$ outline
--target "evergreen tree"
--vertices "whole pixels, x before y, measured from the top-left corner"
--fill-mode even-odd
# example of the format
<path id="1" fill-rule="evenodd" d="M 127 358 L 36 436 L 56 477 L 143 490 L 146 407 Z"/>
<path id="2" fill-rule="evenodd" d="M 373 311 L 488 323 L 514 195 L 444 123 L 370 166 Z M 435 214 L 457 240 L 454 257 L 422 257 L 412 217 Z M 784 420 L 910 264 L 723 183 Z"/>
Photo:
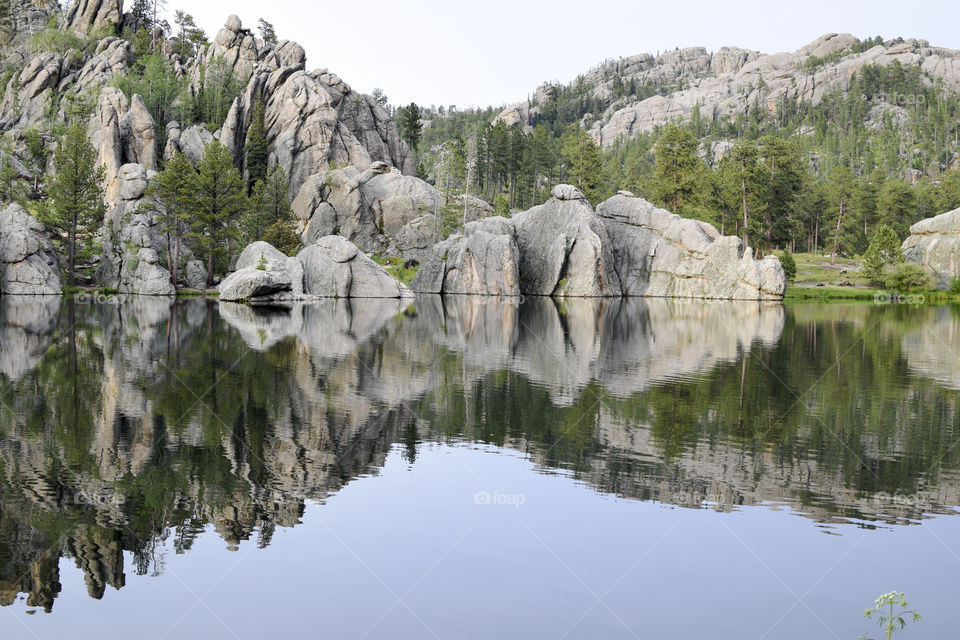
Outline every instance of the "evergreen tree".
<path id="1" fill-rule="evenodd" d="M 249 209 L 243 217 L 241 224 L 244 239 L 247 243 L 262 240 L 269 242 L 282 252 L 289 254 L 300 246 L 300 240 L 296 233 L 296 222 L 290 204 L 290 186 L 284 169 L 278 165 L 274 165 L 269 171 L 265 179 L 256 184 Z"/>
<path id="2" fill-rule="evenodd" d="M 885 182 L 880 192 L 878 203 L 880 221 L 893 229 L 898 236 L 905 237 L 908 233 L 909 227 L 914 221 L 914 214 L 916 210 L 915 194 L 909 184 L 899 179 L 892 179 Z"/>
<path id="3" fill-rule="evenodd" d="M 831 241 L 832 247 L 831 264 L 835 264 L 836 256 L 840 250 L 849 248 L 850 242 L 850 234 L 844 233 L 850 229 L 851 211 L 855 188 L 855 180 L 849 169 L 844 164 L 834 168 L 828 177 L 827 184 L 827 195 L 832 215 L 835 219 L 831 232 Z"/>
<path id="4" fill-rule="evenodd" d="M 69 127 L 54 157 L 55 174 L 50 187 L 51 205 L 41 220 L 49 227 L 56 229 L 67 237 L 59 242 L 66 245 L 69 285 L 75 284 L 75 269 L 77 256 L 92 250 L 95 236 L 101 225 L 105 214 L 103 184 L 105 172 L 102 166 L 97 166 L 97 152 L 87 139 L 85 128 L 78 123 Z"/>
<path id="5" fill-rule="evenodd" d="M 589 200 L 595 202 L 601 182 L 602 160 L 599 149 L 590 136 L 583 128 L 577 125 L 570 125 L 563 137 L 561 151 L 566 177 L 565 179 L 582 191 Z"/>
<path id="6" fill-rule="evenodd" d="M 250 126 L 247 133 L 245 149 L 246 153 L 246 166 L 248 177 L 248 192 L 252 192 L 256 184 L 266 179 L 269 151 L 265 126 L 265 106 L 262 100 L 257 100 L 252 113 Z"/>
<path id="7" fill-rule="evenodd" d="M 757 146 L 749 141 L 732 148 L 720 162 L 720 190 L 727 209 L 734 213 L 735 226 L 739 229 L 744 247 L 750 246 L 751 237 L 758 241 L 763 234 L 763 223 L 766 218 L 770 177 L 767 167 L 762 161 Z"/>
<path id="8" fill-rule="evenodd" d="M 422 134 L 422 113 L 420 107 L 415 103 L 411 102 L 407 107 L 401 107 L 398 114 L 399 118 L 400 135 L 402 139 L 407 142 L 414 154 L 417 154 Z"/>
<path id="9" fill-rule="evenodd" d="M 207 261 L 207 285 L 214 285 L 215 259 L 229 251 L 236 234 L 236 221 L 247 205 L 242 178 L 234 165 L 232 156 L 219 141 L 215 140 L 206 146 L 202 161 L 197 165 L 198 175 L 196 179 L 194 202 L 192 207 L 190 237 L 194 240 L 195 246 L 205 254 Z"/>
<path id="10" fill-rule="evenodd" d="M 197 173 L 184 154 L 178 152 L 167 164 L 164 170 L 153 179 L 147 189 L 147 207 L 154 212 L 159 232 L 167 237 L 167 267 L 171 274 L 174 285 L 178 283 L 183 238 L 189 227 L 192 220 L 192 209 L 195 203 Z"/>
<path id="11" fill-rule="evenodd" d="M 441 227 L 438 235 L 447 236 L 457 228 L 465 224 L 465 204 L 462 197 L 466 189 L 467 167 L 467 147 L 465 139 L 460 135 L 446 145 L 445 158 L 441 180 L 441 190 L 444 200 L 441 212 Z"/>
<path id="12" fill-rule="evenodd" d="M 884 270 L 886 266 L 903 262 L 903 257 L 899 239 L 895 231 L 885 224 L 881 224 L 874 233 L 868 248 L 863 257 L 863 274 L 873 286 L 884 287 Z"/>
<path id="13" fill-rule="evenodd" d="M 697 154 L 697 142 L 687 130 L 675 125 L 668 125 L 663 130 L 655 148 L 655 159 L 651 187 L 651 194 L 656 203 L 684 216 L 695 203 L 700 177 L 705 167 Z"/>
<path id="14" fill-rule="evenodd" d="M 278 38 L 275 31 L 274 25 L 261 17 L 258 22 L 258 26 L 261 36 L 265 43 L 274 45 L 278 44 Z"/>

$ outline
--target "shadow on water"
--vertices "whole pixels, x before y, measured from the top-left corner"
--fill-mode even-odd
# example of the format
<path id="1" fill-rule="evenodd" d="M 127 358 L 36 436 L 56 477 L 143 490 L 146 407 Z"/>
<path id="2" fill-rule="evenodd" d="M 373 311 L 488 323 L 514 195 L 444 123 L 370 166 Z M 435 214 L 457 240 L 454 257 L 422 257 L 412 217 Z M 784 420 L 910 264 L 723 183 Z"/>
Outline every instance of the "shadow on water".
<path id="1" fill-rule="evenodd" d="M 91 305 L 45 298 L 0 300 L 0 604 L 8 605 L 25 592 L 29 605 L 50 609 L 60 589 L 59 558 L 68 556 L 82 568 L 90 596 L 101 598 L 106 586 L 124 586 L 124 552 L 131 553 L 135 574 L 157 573 L 156 547 L 171 539 L 176 552 L 187 552 L 208 526 L 233 547 L 250 538 L 267 547 L 276 528 L 298 525 L 307 501 L 321 502 L 356 477 L 375 473 L 397 447 L 414 466 L 422 442 L 471 442 L 520 451 L 542 472 L 566 474 L 604 494 L 724 511 L 752 505 L 785 505 L 819 523 L 907 524 L 960 504 L 956 431 L 960 318 L 953 308 L 770 305 L 629 299 L 568 301 L 422 297 L 411 305 L 381 300 L 340 300 L 270 309 L 200 300 L 118 299 Z"/>

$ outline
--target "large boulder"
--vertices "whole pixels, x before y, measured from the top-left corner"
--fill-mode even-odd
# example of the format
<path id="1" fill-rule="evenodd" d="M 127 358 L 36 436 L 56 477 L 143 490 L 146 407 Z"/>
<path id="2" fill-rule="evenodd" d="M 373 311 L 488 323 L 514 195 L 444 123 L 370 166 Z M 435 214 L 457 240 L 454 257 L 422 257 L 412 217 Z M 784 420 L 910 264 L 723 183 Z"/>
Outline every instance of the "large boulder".
<path id="1" fill-rule="evenodd" d="M 441 205 L 441 196 L 434 187 L 415 177 L 403 175 L 400 171 L 384 162 L 375 162 L 366 169 L 351 166 L 323 171 L 310 176 L 300 189 L 291 206 L 300 221 L 302 239 L 307 245 L 326 235 L 341 235 L 366 251 L 381 250 L 393 243 L 398 252 L 408 257 L 420 257 L 414 252 L 430 247 L 437 239 L 437 218 Z"/>
<path id="2" fill-rule="evenodd" d="M 424 259 L 416 276 L 411 284 L 412 290 L 427 293 L 470 294 L 516 296 L 520 294 L 519 262 L 520 258 L 513 227 L 510 220 L 498 217 L 493 217 L 468 223 L 461 234 L 456 234 L 438 244 Z"/>
<path id="3" fill-rule="evenodd" d="M 953 210 L 918 222 L 910 227 L 910 235 L 904 242 L 902 247 L 904 257 L 907 261 L 919 263 L 936 276 L 938 288 L 949 289 L 953 279 L 960 276 L 960 208 Z"/>
<path id="4" fill-rule="evenodd" d="M 255 242 L 245 248 L 236 261 L 236 271 L 227 277 L 219 286 L 219 296 L 222 301 L 275 300 L 293 301 L 326 298 L 401 298 L 412 297 L 411 291 L 363 253 L 353 244 L 341 236 L 327 236 L 306 247 L 295 257 L 289 257 L 265 242 Z"/>
<path id="5" fill-rule="evenodd" d="M 286 41 L 274 45 L 258 40 L 235 16 L 231 16 L 211 44 L 198 58 L 189 71 L 189 90 L 196 96 L 203 88 L 205 71 L 217 67 L 246 83 L 245 91 L 235 99 L 218 134 L 219 141 L 235 155 L 239 165 L 246 169 L 243 148 L 256 105 L 264 101 L 266 131 L 271 163 L 280 165 L 286 172 L 291 184 L 291 194 L 296 195 L 309 177 L 332 166 L 354 165 L 363 170 L 378 160 L 410 174 L 415 170 L 413 158 L 407 145 L 401 139 L 387 111 L 372 97 L 358 93 L 334 74 L 324 69 L 307 72 L 305 52 L 298 44 Z"/>
<path id="6" fill-rule="evenodd" d="M 12 204 L 0 213 L 0 290 L 3 294 L 24 295 L 60 295 L 62 291 L 59 265 L 51 243 L 42 224 L 18 204 Z"/>
<path id="7" fill-rule="evenodd" d="M 367 298 L 400 298 L 412 296 L 411 291 L 363 253 L 353 244 L 341 236 L 326 236 L 303 249 L 296 258 L 303 264 L 304 291 L 307 295 L 321 297 Z"/>
<path id="8" fill-rule="evenodd" d="M 601 204 L 595 213 L 579 190 L 569 185 L 556 186 L 549 201 L 508 219 L 493 217 L 467 224 L 463 231 L 434 246 L 425 257 L 411 287 L 417 292 L 510 295 L 545 295 L 563 297 L 657 296 L 664 297 L 759 300 L 781 300 L 787 284 L 783 270 L 776 256 L 755 261 L 750 250 L 742 247 L 739 238 L 722 236 L 709 224 L 683 218 L 658 208 L 643 199 L 621 194 Z"/>
<path id="9" fill-rule="evenodd" d="M 544 204 L 518 214 L 512 219 L 520 258 L 520 284 L 522 292 L 529 295 L 580 296 L 615 296 L 620 294 L 620 283 L 615 269 L 606 230 L 580 191 L 570 185 L 558 185 L 551 191 L 552 198 Z"/>
<path id="10" fill-rule="evenodd" d="M 126 40 L 114 37 L 102 39 L 98 44 L 94 56 L 84 64 L 82 68 L 75 75 L 69 78 L 73 81 L 72 90 L 78 93 L 107 86 L 114 79 L 126 72 L 133 62 L 134 58 L 132 45 Z M 66 77 L 60 85 L 69 81 Z"/>
<path id="11" fill-rule="evenodd" d="M 655 206 L 643 199 L 624 195 L 616 195 L 598 206 L 597 213 L 606 228 L 623 294 L 629 296 L 735 299 L 781 299 L 785 290 L 786 280 L 778 259 L 770 257 L 760 261 L 754 260 L 751 251 L 743 247 L 739 238 L 721 235 L 713 226 L 703 222 L 684 218 Z"/>
<path id="12" fill-rule="evenodd" d="M 2 102 L 0 102 L 0 130 L 24 130 L 44 123 L 51 102 L 57 98 L 57 91 L 65 61 L 64 55 L 54 52 L 42 52 L 25 61 L 22 71 L 9 79 L 7 86 L 2 89 Z"/>

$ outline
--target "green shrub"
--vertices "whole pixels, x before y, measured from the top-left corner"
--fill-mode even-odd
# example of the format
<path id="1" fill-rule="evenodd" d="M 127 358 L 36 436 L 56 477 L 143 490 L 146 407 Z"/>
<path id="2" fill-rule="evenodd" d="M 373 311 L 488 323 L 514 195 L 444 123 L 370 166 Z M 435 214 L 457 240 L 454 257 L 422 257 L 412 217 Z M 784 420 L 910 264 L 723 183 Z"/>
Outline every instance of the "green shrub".
<path id="1" fill-rule="evenodd" d="M 884 272 L 884 283 L 887 288 L 902 293 L 911 293 L 929 291 L 935 287 L 935 279 L 918 264 L 914 263 L 901 263 L 886 268 Z"/>
<path id="2" fill-rule="evenodd" d="M 951 280 L 950 287 L 950 292 L 953 294 L 960 294 L 960 277 L 955 277 Z"/>
<path id="3" fill-rule="evenodd" d="M 795 260 L 791 253 L 786 249 L 784 249 L 779 256 L 779 258 L 785 274 L 788 281 L 792 281 L 796 278 L 797 272 L 797 265 Z"/>

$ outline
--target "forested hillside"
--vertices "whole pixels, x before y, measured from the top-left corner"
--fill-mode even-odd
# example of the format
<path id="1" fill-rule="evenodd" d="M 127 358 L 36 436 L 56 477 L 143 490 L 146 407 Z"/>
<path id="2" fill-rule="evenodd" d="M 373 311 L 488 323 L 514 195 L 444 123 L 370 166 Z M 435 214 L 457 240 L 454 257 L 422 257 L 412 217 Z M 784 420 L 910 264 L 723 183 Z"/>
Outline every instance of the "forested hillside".
<path id="1" fill-rule="evenodd" d="M 625 188 L 680 214 L 709 221 L 725 233 L 744 235 L 757 249 L 826 250 L 848 255 L 863 253 L 875 227 L 887 223 L 903 238 L 913 222 L 960 206 L 958 139 L 960 135 L 960 54 L 916 40 L 868 38 L 831 34 L 792 54 L 770 55 L 727 47 L 711 55 L 702 49 L 687 49 L 606 62 L 568 84 L 543 84 L 527 101 L 501 109 L 458 110 L 454 107 L 424 108 L 420 145 L 421 171 L 434 177 L 442 190 L 467 189 L 504 210 L 529 207 L 546 199 L 551 185 L 564 180 L 578 186 L 596 203 Z"/>

